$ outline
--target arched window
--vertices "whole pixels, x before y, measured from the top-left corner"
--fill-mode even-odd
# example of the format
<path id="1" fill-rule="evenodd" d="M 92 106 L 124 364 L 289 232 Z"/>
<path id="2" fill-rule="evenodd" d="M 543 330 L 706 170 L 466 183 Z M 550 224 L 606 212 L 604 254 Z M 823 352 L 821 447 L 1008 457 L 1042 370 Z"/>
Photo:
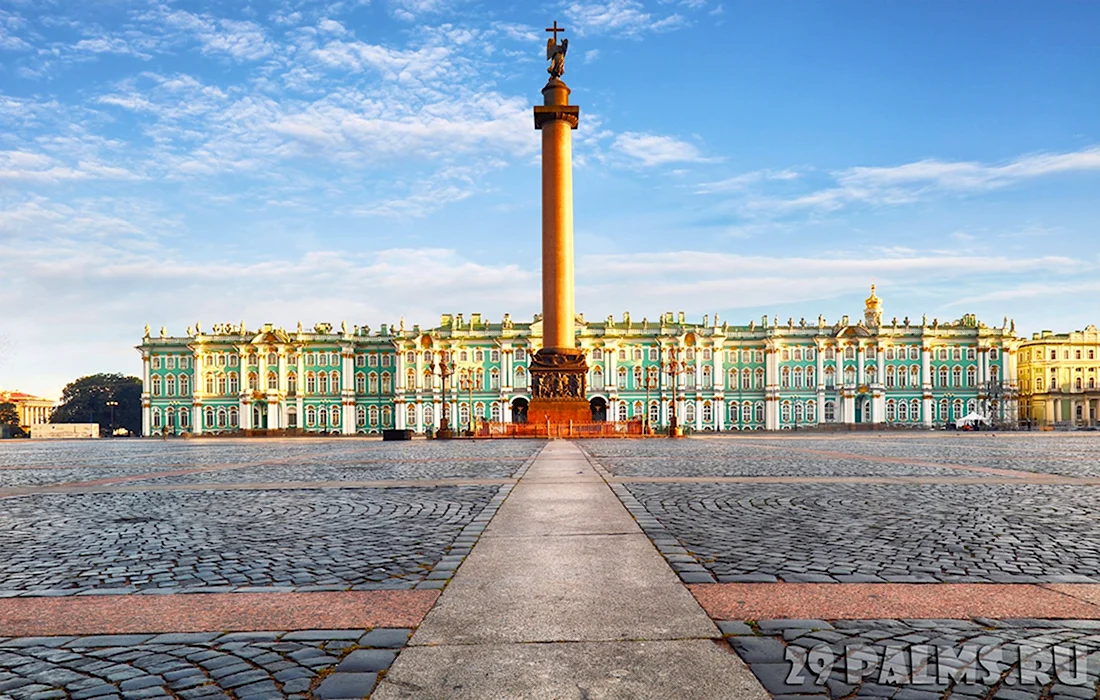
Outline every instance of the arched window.
<path id="1" fill-rule="evenodd" d="M 355 373 L 355 389 L 356 393 L 361 394 L 366 393 L 366 375 L 363 373 Z"/>
<path id="2" fill-rule="evenodd" d="M 941 366 L 938 371 L 939 377 L 939 388 L 947 388 L 949 385 L 949 372 L 947 366 Z"/>
<path id="3" fill-rule="evenodd" d="M 713 388 L 713 378 L 712 367 L 709 365 L 704 365 L 701 370 L 702 374 L 702 389 L 709 389 Z"/>
<path id="4" fill-rule="evenodd" d="M 208 427 L 213 427 L 215 424 L 215 412 L 213 407 L 208 406 L 203 410 L 204 416 L 204 425 Z"/>
<path id="5" fill-rule="evenodd" d="M 897 420 L 900 422 L 908 421 L 908 404 L 904 401 L 899 401 L 896 408 L 897 414 Z M 888 405 L 888 417 L 889 415 L 890 408 Z"/>
<path id="6" fill-rule="evenodd" d="M 407 368 L 406 371 L 406 387 L 405 387 L 407 391 L 415 391 L 416 385 L 416 374 L 414 368 Z"/>
<path id="7" fill-rule="evenodd" d="M 373 427 L 378 425 L 379 419 L 379 410 L 377 406 L 370 406 L 368 410 L 369 424 Z"/>
<path id="8" fill-rule="evenodd" d="M 966 377 L 967 375 L 967 387 L 973 388 L 976 384 L 976 368 L 970 365 L 967 369 Z"/>
<path id="9" fill-rule="evenodd" d="M 339 426 L 340 422 L 340 406 L 331 406 L 329 411 L 330 417 L 330 424 L 334 427 Z"/>
<path id="10" fill-rule="evenodd" d="M 423 410 L 424 420 L 425 426 L 434 426 L 434 408 L 432 404 L 425 404 Z"/>
<path id="11" fill-rule="evenodd" d="M 475 369 L 473 372 L 475 381 L 475 390 L 480 391 L 484 391 L 484 379 L 486 372 L 484 368 L 479 369 Z"/>
<path id="12" fill-rule="evenodd" d="M 422 379 L 422 386 L 424 390 L 431 390 L 436 388 L 436 384 L 434 374 L 429 370 L 425 370 Z M 455 378 L 452 378 L 452 384 Z"/>
<path id="13" fill-rule="evenodd" d="M 329 393 L 329 385 L 328 374 L 322 371 L 318 373 L 318 381 L 319 393 L 324 394 Z"/>
<path id="14" fill-rule="evenodd" d="M 338 393 L 341 391 L 340 374 L 336 371 L 332 371 L 330 375 L 330 384 L 332 393 Z"/>
<path id="15" fill-rule="evenodd" d="M 877 384 L 877 368 L 874 364 L 870 364 L 866 366 L 865 372 L 866 372 L 867 384 Z"/>
<path id="16" fill-rule="evenodd" d="M 830 390 L 835 388 L 835 369 L 830 365 L 825 368 L 824 373 L 825 374 L 824 381 L 825 389 Z"/>
<path id="17" fill-rule="evenodd" d="M 829 423 L 835 422 L 836 418 L 836 413 L 835 411 L 836 405 L 834 401 L 824 401 L 824 411 L 823 418 L 824 422 Z"/>
<path id="18" fill-rule="evenodd" d="M 854 367 L 849 365 L 850 366 L 845 367 L 844 374 L 844 378 L 845 384 L 850 385 L 855 384 L 856 380 L 856 371 Z"/>
<path id="19" fill-rule="evenodd" d="M 620 389 L 627 389 L 627 371 L 625 367 L 619 367 L 617 371 L 617 387 Z"/>
<path id="20" fill-rule="evenodd" d="M 737 423 L 739 418 L 740 404 L 736 401 L 732 401 L 728 403 L 728 411 L 729 421 L 732 423 Z"/>
<path id="21" fill-rule="evenodd" d="M 727 386 L 731 389 L 736 389 L 738 385 L 739 381 L 739 373 L 737 369 L 730 369 L 728 372 Z"/>
<path id="22" fill-rule="evenodd" d="M 896 401 L 892 399 L 888 399 L 886 403 L 886 420 L 889 422 L 896 422 L 897 406 Z"/>
<path id="23" fill-rule="evenodd" d="M 595 361 L 601 361 L 603 358 L 603 351 L 599 348 L 595 348 L 592 352 L 592 359 Z"/>
<path id="24" fill-rule="evenodd" d="M 489 387 L 491 391 L 498 391 L 500 388 L 500 370 L 494 367 L 490 371 L 490 385 Z"/>
<path id="25" fill-rule="evenodd" d="M 357 427 L 361 427 L 365 426 L 366 422 L 366 411 L 365 407 L 361 405 L 357 405 L 355 413 L 356 415 L 356 423 Z"/>
<path id="26" fill-rule="evenodd" d="M 628 407 L 627 402 L 623 401 L 619 401 L 617 409 L 617 421 L 624 422 L 628 420 Z"/>
<path id="27" fill-rule="evenodd" d="M 765 407 L 763 402 L 758 402 L 755 404 L 754 415 L 754 419 L 756 423 L 764 423 L 764 415 Z"/>
<path id="28" fill-rule="evenodd" d="M 205 378 L 205 393 L 209 395 L 214 395 L 214 375 L 208 373 Z"/>
<path id="29" fill-rule="evenodd" d="M 256 353 L 250 353 L 247 357 L 247 361 L 249 366 L 254 366 L 258 364 L 258 357 Z"/>
<path id="30" fill-rule="evenodd" d="M 270 390 L 278 390 L 279 386 L 278 378 L 278 374 L 274 372 L 269 372 L 267 376 L 267 388 Z"/>
<path id="31" fill-rule="evenodd" d="M 758 368 L 755 372 L 754 379 L 754 389 L 760 390 L 764 388 L 765 377 L 765 373 L 762 368 Z"/>
<path id="32" fill-rule="evenodd" d="M 886 387 L 891 388 L 895 387 L 896 383 L 896 378 L 895 367 L 892 365 L 887 366 L 885 371 L 886 379 Z"/>
<path id="33" fill-rule="evenodd" d="M 268 353 L 267 358 L 267 364 L 270 366 L 278 366 L 278 355 L 275 353 Z"/>
<path id="34" fill-rule="evenodd" d="M 181 428 L 190 428 L 190 415 L 189 410 L 185 407 L 181 407 L 179 410 L 179 423 Z"/>
<path id="35" fill-rule="evenodd" d="M 306 394 L 315 394 L 317 391 L 317 378 L 314 372 L 308 372 L 306 376 Z"/>
<path id="36" fill-rule="evenodd" d="M 390 407 L 387 406 L 382 408 L 382 427 L 389 428 L 392 424 L 392 412 Z"/>
<path id="37" fill-rule="evenodd" d="M 596 366 L 592 372 L 592 388 L 595 390 L 602 390 L 604 387 L 604 376 L 602 367 Z"/>
<path id="38" fill-rule="evenodd" d="M 316 425 L 317 421 L 317 412 L 315 406 L 310 405 L 306 407 L 306 424 L 308 427 L 312 427 Z"/>
<path id="39" fill-rule="evenodd" d="M 650 401 L 648 421 L 650 425 L 657 424 L 660 422 L 660 405 L 656 400 Z"/>
<path id="40" fill-rule="evenodd" d="M 372 373 L 367 376 L 368 393 L 374 395 L 379 393 L 379 375 Z"/>
<path id="41" fill-rule="evenodd" d="M 791 421 L 792 406 L 790 401 L 783 401 L 781 404 L 781 422 L 788 425 Z"/>
<path id="42" fill-rule="evenodd" d="M 635 366 L 632 371 L 633 376 L 634 388 L 643 388 L 642 377 L 642 370 L 641 366 Z"/>
<path id="43" fill-rule="evenodd" d="M 695 401 L 689 400 L 684 403 L 684 418 L 686 423 L 694 423 L 696 419 Z"/>
<path id="44" fill-rule="evenodd" d="M 234 406 L 229 409 L 229 424 L 231 428 L 237 428 L 239 425 L 239 412 L 238 407 Z"/>
<path id="45" fill-rule="evenodd" d="M 406 428 L 414 430 L 416 429 L 416 413 L 414 404 L 408 404 L 406 407 Z"/>
<path id="46" fill-rule="evenodd" d="M 910 386 L 917 388 L 921 387 L 920 368 L 918 365 L 911 365 L 909 369 L 910 381 Z"/>
<path id="47" fill-rule="evenodd" d="M 179 377 L 179 391 L 181 396 L 186 396 L 191 394 L 190 379 L 187 375 L 181 374 Z"/>
<path id="48" fill-rule="evenodd" d="M 844 353 L 844 358 L 850 360 L 855 359 L 856 350 L 855 347 L 849 345 L 845 348 Z"/>
<path id="49" fill-rule="evenodd" d="M 527 385 L 527 374 L 523 367 L 515 367 L 515 389 L 526 389 Z"/>
<path id="50" fill-rule="evenodd" d="M 781 371 L 781 388 L 786 389 L 790 389 L 790 369 L 787 367 L 783 367 Z"/>
<path id="51" fill-rule="evenodd" d="M 227 418 L 227 412 L 225 408 L 219 408 L 217 412 L 217 425 L 220 429 L 226 427 L 228 423 Z"/>
<path id="52" fill-rule="evenodd" d="M 952 383 L 954 387 L 961 387 L 962 372 L 961 367 L 955 366 L 952 370 Z"/>
<path id="53" fill-rule="evenodd" d="M 803 369 L 800 367 L 795 367 L 793 373 L 793 385 L 795 389 L 803 389 Z"/>
<path id="54" fill-rule="evenodd" d="M 153 428 L 160 428 L 162 424 L 161 412 L 159 408 L 152 408 L 152 424 Z"/>
<path id="55" fill-rule="evenodd" d="M 742 390 L 751 390 L 752 386 L 752 371 L 748 368 L 744 368 L 742 371 L 742 382 L 741 384 Z"/>
<path id="56" fill-rule="evenodd" d="M 791 356 L 790 355 L 790 351 L 787 347 L 782 350 L 782 361 L 789 361 Z"/>
<path id="57" fill-rule="evenodd" d="M 172 396 L 176 396 L 176 378 L 174 375 L 168 374 L 165 379 L 166 391 L 167 395 Z"/>
<path id="58" fill-rule="evenodd" d="M 807 423 L 817 423 L 816 402 L 811 399 L 806 402 L 805 415 Z"/>
<path id="59" fill-rule="evenodd" d="M 501 422 L 501 407 L 499 401 L 492 401 L 490 408 L 490 420 L 493 422 Z"/>
<path id="60" fill-rule="evenodd" d="M 794 420 L 796 425 L 799 425 L 805 422 L 804 407 L 802 402 L 795 401 L 794 406 Z"/>
<path id="61" fill-rule="evenodd" d="M 255 372 L 250 372 L 247 377 L 248 381 L 248 388 L 253 391 L 258 390 L 258 377 Z"/>
<path id="62" fill-rule="evenodd" d="M 915 422 L 919 422 L 921 418 L 921 404 L 919 400 L 914 398 L 910 402 L 910 421 Z"/>
<path id="63" fill-rule="evenodd" d="M 162 395 L 162 379 L 160 375 L 154 375 L 151 380 L 152 390 L 152 396 L 158 396 Z"/>
<path id="64" fill-rule="evenodd" d="M 219 374 L 217 379 L 218 385 L 218 394 L 223 396 L 227 394 L 227 375 L 223 374 Z M 231 393 L 237 393 L 236 391 Z"/>
<path id="65" fill-rule="evenodd" d="M 388 395 L 392 393 L 392 378 L 389 372 L 382 372 L 382 378 L 381 389 L 382 393 Z"/>
<path id="66" fill-rule="evenodd" d="M 702 419 L 705 425 L 713 422 L 713 405 L 711 401 L 704 401 L 702 408 Z"/>
<path id="67" fill-rule="evenodd" d="M 640 419 L 642 415 L 643 411 L 643 403 L 640 401 L 635 401 L 632 406 L 631 416 L 635 419 Z"/>

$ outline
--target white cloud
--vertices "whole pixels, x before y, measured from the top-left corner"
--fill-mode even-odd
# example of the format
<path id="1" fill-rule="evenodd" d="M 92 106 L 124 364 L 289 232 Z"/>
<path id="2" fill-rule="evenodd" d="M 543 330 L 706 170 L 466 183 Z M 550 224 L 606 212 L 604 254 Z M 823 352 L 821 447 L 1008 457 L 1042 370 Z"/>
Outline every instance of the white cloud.
<path id="1" fill-rule="evenodd" d="M 653 166 L 679 162 L 709 162 L 713 160 L 704 157 L 694 145 L 672 137 L 646 133 L 626 132 L 616 136 L 612 146 L 618 152 L 647 166 Z"/>
<path id="2" fill-rule="evenodd" d="M 695 191 L 700 194 L 712 194 L 742 191 L 753 185 L 763 182 L 774 181 L 789 181 L 798 179 L 801 175 L 796 169 L 775 170 L 769 169 L 764 169 L 746 173 L 718 181 L 700 184 Z"/>
<path id="3" fill-rule="evenodd" d="M 587 64 L 591 63 L 598 59 L 600 55 L 600 50 L 598 49 L 587 50 L 583 55 L 583 62 Z"/>
<path id="4" fill-rule="evenodd" d="M 339 22 L 328 18 L 324 18 L 318 22 L 318 28 L 324 32 L 341 36 L 345 35 L 347 32 L 346 28 Z"/>
<path id="5" fill-rule="evenodd" d="M 69 164 L 62 163 L 56 159 L 41 153 L 8 150 L 0 152 L 0 181 L 39 184 L 56 184 L 64 181 L 97 179 L 131 180 L 138 179 L 137 175 L 123 168 L 106 165 L 95 161 L 79 161 Z"/>
<path id="6" fill-rule="evenodd" d="M 670 31 L 686 26 L 689 22 L 682 16 L 676 13 L 660 17 L 648 12 L 639 0 L 608 0 L 600 2 L 572 2 L 566 6 L 565 13 L 568 20 L 579 36 L 606 34 L 623 37 L 638 38 L 648 33 Z"/>
<path id="7" fill-rule="evenodd" d="M 214 17 L 208 14 L 195 14 L 182 10 L 167 12 L 161 9 L 159 18 L 168 29 L 188 32 L 200 42 L 204 54 L 225 54 L 241 61 L 257 60 L 273 54 L 273 47 L 263 27 L 254 22 Z"/>

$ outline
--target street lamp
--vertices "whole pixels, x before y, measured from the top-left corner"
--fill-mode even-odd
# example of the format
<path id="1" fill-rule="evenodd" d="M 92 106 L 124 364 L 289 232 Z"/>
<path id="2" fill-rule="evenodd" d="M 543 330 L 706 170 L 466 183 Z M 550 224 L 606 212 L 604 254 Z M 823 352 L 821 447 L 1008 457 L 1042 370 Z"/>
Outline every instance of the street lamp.
<path id="1" fill-rule="evenodd" d="M 111 437 L 115 436 L 114 435 L 114 420 L 113 416 L 115 407 L 118 406 L 118 402 L 113 400 L 106 402 L 106 406 L 108 406 L 110 410 L 109 432 Z"/>
<path id="2" fill-rule="evenodd" d="M 644 417 L 644 434 L 650 434 L 651 430 L 650 405 L 650 391 L 657 388 L 659 374 L 650 371 L 647 367 L 645 381 L 646 395 L 645 406 L 643 415 Z"/>
<path id="3" fill-rule="evenodd" d="M 450 437 L 451 432 L 449 426 L 447 384 L 447 378 L 454 373 L 455 365 L 453 361 L 449 361 L 446 351 L 440 351 L 438 364 L 435 359 L 436 356 L 434 352 L 430 356 L 429 368 L 433 376 L 438 367 L 441 377 L 441 386 L 443 402 L 440 424 L 440 429 L 436 436 L 443 437 Z"/>
<path id="4" fill-rule="evenodd" d="M 684 433 L 678 423 L 677 406 L 678 380 L 679 374 L 685 363 L 678 360 L 678 349 L 674 346 L 669 348 L 668 352 L 669 360 L 666 365 L 670 377 L 672 393 L 671 409 L 670 414 L 669 437 L 681 437 Z"/>

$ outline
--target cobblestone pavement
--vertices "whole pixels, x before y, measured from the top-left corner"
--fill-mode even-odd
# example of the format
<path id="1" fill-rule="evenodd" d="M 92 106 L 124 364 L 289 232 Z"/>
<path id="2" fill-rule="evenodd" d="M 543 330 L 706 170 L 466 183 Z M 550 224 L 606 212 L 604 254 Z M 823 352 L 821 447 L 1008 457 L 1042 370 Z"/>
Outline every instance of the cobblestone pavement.
<path id="1" fill-rule="evenodd" d="M 981 472 L 970 472 L 936 467 L 935 464 L 1016 470 L 1030 473 L 1095 478 L 1100 477 L 1100 439 L 1094 434 L 1009 434 L 1005 435 L 918 433 L 873 435 L 861 437 L 706 438 L 677 441 L 585 441 L 582 446 L 610 472 L 617 477 L 682 476 L 982 476 Z"/>
<path id="2" fill-rule="evenodd" d="M 394 480 L 408 480 L 510 478 L 525 465 L 527 458 L 498 458 L 440 461 L 387 461 L 378 460 L 332 464 L 298 464 L 264 467 L 250 467 L 174 476 L 154 477 L 145 481 L 151 486 L 166 484 L 210 484 Z"/>
<path id="3" fill-rule="evenodd" d="M 17 700 L 80 699 L 156 699 L 211 700 L 287 698 L 328 700 L 338 698 L 360 698 L 368 695 L 410 637 L 411 629 L 371 629 L 274 632 L 150 634 L 71 637 L 0 638 L 0 697 Z"/>
<path id="4" fill-rule="evenodd" d="M 0 590 L 53 595 L 61 592 L 184 589 L 263 586 L 267 587 L 408 588 L 424 579 L 462 532 L 498 493 L 499 487 L 463 486 L 459 487 L 328 490 L 154 492 L 44 495 L 5 500 L 0 516 Z"/>
<path id="5" fill-rule="evenodd" d="M 970 582 L 1027 583 L 1050 582 L 1100 582 L 1100 521 L 1097 517 L 1095 487 L 1030 484 L 1009 485 L 895 484 L 628 484 L 624 486 L 658 524 L 720 582 L 759 581 L 820 582 L 895 582 L 899 583 Z M 647 532 L 654 529 L 654 523 L 642 523 Z"/>
<path id="6" fill-rule="evenodd" d="M 893 698 L 897 700 L 1064 700 L 1099 697 L 1100 691 L 1100 620 L 931 620 L 782 620 L 719 621 L 719 629 L 769 692 L 777 699 Z"/>

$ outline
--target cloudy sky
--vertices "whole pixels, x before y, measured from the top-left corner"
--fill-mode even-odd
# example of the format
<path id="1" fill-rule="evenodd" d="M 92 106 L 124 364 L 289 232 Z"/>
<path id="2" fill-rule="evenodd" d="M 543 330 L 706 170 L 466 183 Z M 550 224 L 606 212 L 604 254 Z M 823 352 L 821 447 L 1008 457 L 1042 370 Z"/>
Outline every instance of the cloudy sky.
<path id="1" fill-rule="evenodd" d="M 195 322 L 339 324 L 437 323 L 440 311 L 530 317 L 538 308 L 539 142 L 530 111 L 545 80 L 545 28 L 555 18 L 570 31 L 566 78 L 583 115 L 575 139 L 578 309 L 597 319 L 629 310 L 636 319 L 674 309 L 742 323 L 765 314 L 812 318 L 859 314 L 869 281 L 877 280 L 887 316 L 953 319 L 972 311 L 991 324 L 1013 316 L 1020 332 L 1073 329 L 1100 322 L 1100 3 L 657 0 L 535 1 L 435 0 L 176 2 L 161 0 L 3 0 L 0 14 L 0 387 L 54 395 L 73 377 L 99 371 L 140 372 L 137 344 L 144 324 L 179 334 Z"/>

